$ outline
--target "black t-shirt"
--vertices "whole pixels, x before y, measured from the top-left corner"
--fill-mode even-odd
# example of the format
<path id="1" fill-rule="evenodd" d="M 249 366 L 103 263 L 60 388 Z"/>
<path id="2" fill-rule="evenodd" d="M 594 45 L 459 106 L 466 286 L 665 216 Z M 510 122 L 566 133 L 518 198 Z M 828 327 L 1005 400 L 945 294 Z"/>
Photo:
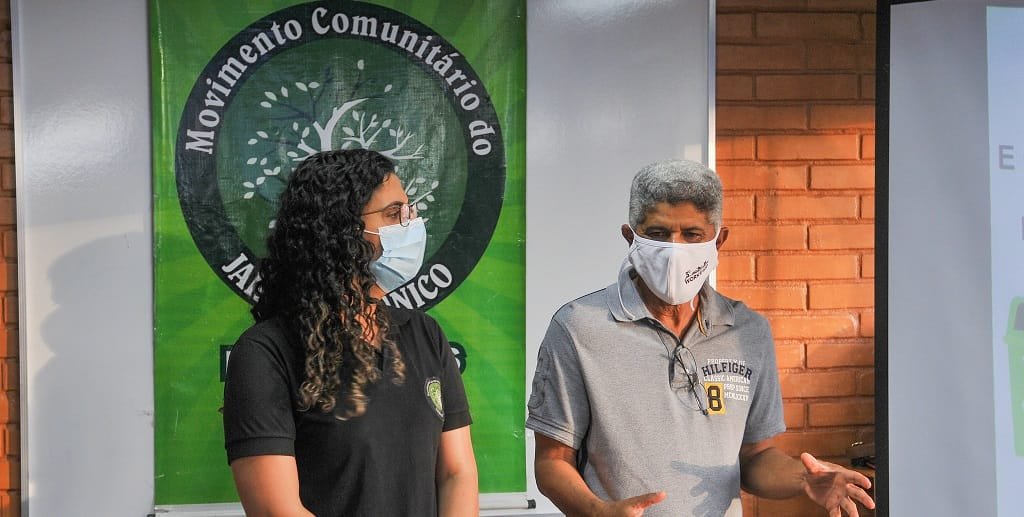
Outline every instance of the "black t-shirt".
<path id="1" fill-rule="evenodd" d="M 286 326 L 274 318 L 257 324 L 243 333 L 231 351 L 225 386 L 224 415 L 225 444 L 229 463 L 237 458 L 258 455 L 292 455 L 296 458 L 302 503 L 318 517 L 347 516 L 428 516 L 437 514 L 435 470 L 440 434 L 472 423 L 458 366 L 443 332 L 434 320 L 419 311 L 387 308 L 391 323 L 391 334 L 407 366 L 403 385 L 393 385 L 388 367 L 380 380 L 364 388 L 369 400 L 365 414 L 344 421 L 315 408 L 305 411 L 298 410 L 298 388 L 304 380 L 304 357 L 296 335 L 289 335 Z M 339 406 L 344 398 L 343 391 L 338 394 Z"/>

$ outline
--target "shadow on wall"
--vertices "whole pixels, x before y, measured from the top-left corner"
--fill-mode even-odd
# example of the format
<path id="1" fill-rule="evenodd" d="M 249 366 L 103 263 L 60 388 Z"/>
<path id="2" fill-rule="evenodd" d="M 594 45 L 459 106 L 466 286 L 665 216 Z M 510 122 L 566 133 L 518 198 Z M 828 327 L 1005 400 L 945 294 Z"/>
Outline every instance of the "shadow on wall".
<path id="1" fill-rule="evenodd" d="M 152 477 L 147 475 L 149 506 L 140 508 L 138 494 L 126 498 L 125 487 L 140 487 L 139 473 L 153 473 L 152 302 L 152 287 L 148 280 L 140 285 L 139 278 L 149 278 L 149 264 L 139 261 L 140 247 L 150 254 L 149 238 L 138 232 L 120 234 L 93 240 L 57 258 L 47 272 L 52 309 L 41 321 L 40 339 L 34 346 L 34 362 L 44 364 L 31 379 L 27 400 L 32 409 L 32 419 L 28 421 L 27 457 L 23 461 L 31 459 L 29 498 L 23 511 L 28 511 L 35 495 L 39 503 L 32 514 L 98 515 L 144 515 L 152 511 Z M 144 301 L 123 296 L 125 292 L 144 294 Z M 54 504 L 66 505 L 64 509 L 50 508 Z"/>

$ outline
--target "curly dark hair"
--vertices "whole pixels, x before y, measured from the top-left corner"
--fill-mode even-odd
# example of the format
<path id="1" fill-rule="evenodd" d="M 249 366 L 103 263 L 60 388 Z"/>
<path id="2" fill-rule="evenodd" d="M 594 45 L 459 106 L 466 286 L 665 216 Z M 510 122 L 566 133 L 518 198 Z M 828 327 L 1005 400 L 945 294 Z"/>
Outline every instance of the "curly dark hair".
<path id="1" fill-rule="evenodd" d="M 258 300 L 251 311 L 257 322 L 277 317 L 299 336 L 303 346 L 305 378 L 299 389 L 300 406 L 303 411 L 316 407 L 341 419 L 349 419 L 364 414 L 369 400 L 364 391 L 367 384 L 379 381 L 382 372 L 376 368 L 378 351 L 372 342 L 379 337 L 381 350 L 388 349 L 393 383 L 400 384 L 404 381 L 405 365 L 395 343 L 388 338 L 389 322 L 386 313 L 369 294 L 375 278 L 368 267 L 375 255 L 374 246 L 363 237 L 364 224 L 361 213 L 374 192 L 395 169 L 392 162 L 378 153 L 366 150 L 337 150 L 318 153 L 307 158 L 295 169 L 279 199 L 279 207 L 274 226 L 267 238 L 267 255 L 260 263 L 261 281 Z M 337 397 L 343 390 L 344 399 L 336 411 Z M 377 333 L 368 335 L 375 328 Z"/>

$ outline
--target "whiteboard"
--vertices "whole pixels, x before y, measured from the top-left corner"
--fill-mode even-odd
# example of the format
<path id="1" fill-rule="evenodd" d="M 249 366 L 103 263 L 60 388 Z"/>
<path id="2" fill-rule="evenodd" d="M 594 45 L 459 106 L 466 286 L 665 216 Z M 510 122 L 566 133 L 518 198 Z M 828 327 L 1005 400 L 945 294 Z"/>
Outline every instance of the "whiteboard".
<path id="1" fill-rule="evenodd" d="M 24 515 L 145 516 L 153 511 L 152 262 L 148 23 L 146 3 L 136 0 L 12 0 L 12 19 L 18 223 L 21 381 L 22 493 Z M 643 164 L 669 158 L 687 158 L 713 164 L 714 0 L 528 0 L 527 209 L 527 384 L 532 380 L 537 348 L 551 314 L 564 302 L 612 283 L 626 249 L 617 228 L 625 221 L 630 179 Z M 538 500 L 532 512 L 486 511 L 484 515 L 538 514 L 555 510 L 536 490 L 532 470 L 532 436 L 528 435 L 528 497 Z"/>

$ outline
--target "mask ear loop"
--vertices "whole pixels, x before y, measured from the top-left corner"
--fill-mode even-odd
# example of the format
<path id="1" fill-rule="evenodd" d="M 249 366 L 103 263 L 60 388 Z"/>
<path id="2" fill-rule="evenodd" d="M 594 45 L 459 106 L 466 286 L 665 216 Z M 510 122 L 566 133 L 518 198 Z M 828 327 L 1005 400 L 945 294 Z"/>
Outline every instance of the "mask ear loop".
<path id="1" fill-rule="evenodd" d="M 634 320 L 639 319 L 627 309 L 624 303 L 621 289 L 623 281 L 623 276 L 625 275 L 628 281 L 628 266 L 634 246 L 630 246 L 630 251 L 620 267 L 619 276 L 618 280 L 616 283 L 617 292 L 620 305 L 624 312 L 630 319 Z"/>

